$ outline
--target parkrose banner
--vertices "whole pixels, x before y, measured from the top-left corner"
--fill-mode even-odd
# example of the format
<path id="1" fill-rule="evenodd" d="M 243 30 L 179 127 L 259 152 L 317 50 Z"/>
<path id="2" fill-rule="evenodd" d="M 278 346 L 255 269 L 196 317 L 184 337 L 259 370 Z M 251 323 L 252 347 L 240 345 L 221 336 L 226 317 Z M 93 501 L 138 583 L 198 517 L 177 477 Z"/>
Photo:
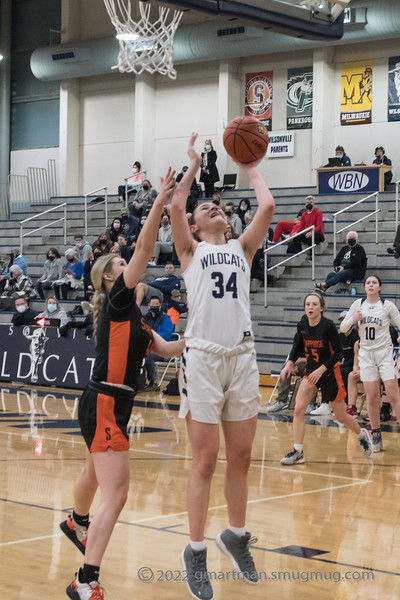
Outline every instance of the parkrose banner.
<path id="1" fill-rule="evenodd" d="M 400 121 L 400 56 L 396 57 L 392 57 L 388 59 L 388 121 Z"/>
<path id="2" fill-rule="evenodd" d="M 312 129 L 313 93 L 313 67 L 305 67 L 303 68 L 288 69 L 287 90 L 287 95 L 286 99 L 287 107 L 287 130 L 298 129 Z"/>
<path id="3" fill-rule="evenodd" d="M 350 125 L 371 123 L 372 107 L 372 66 L 369 64 L 359 64 L 355 66 L 347 66 L 342 69 L 341 82 L 341 112 L 340 119 L 341 125 Z"/>
<path id="4" fill-rule="evenodd" d="M 246 73 L 245 100 L 245 115 L 256 117 L 267 127 L 268 131 L 272 131 L 272 113 L 273 91 L 273 71 L 268 72 L 250 73 Z"/>

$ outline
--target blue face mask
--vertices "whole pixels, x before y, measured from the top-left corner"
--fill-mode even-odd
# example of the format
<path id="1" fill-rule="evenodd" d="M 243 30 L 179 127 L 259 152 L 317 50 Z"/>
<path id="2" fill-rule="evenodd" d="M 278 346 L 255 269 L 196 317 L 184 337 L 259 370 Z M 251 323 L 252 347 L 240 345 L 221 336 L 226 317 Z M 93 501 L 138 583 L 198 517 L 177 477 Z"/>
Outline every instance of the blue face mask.
<path id="1" fill-rule="evenodd" d="M 55 304 L 48 304 L 48 307 L 47 308 L 48 312 L 52 313 L 56 311 L 57 309 L 57 305 Z"/>
<path id="2" fill-rule="evenodd" d="M 146 221 L 145 220 L 141 220 L 140 222 L 142 226 L 144 225 Z"/>

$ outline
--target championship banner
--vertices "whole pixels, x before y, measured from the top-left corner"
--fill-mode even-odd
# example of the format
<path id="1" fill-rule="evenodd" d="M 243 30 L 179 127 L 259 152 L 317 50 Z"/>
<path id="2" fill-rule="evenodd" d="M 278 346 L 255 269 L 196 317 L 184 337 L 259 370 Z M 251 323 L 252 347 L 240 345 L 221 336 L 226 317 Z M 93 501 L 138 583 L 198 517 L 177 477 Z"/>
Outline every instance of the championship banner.
<path id="1" fill-rule="evenodd" d="M 400 121 L 400 56 L 397 57 L 392 57 L 388 59 L 388 121 Z"/>
<path id="2" fill-rule="evenodd" d="M 268 72 L 250 73 L 246 74 L 245 101 L 245 115 L 256 117 L 267 127 L 268 131 L 272 131 L 272 112 L 273 90 L 273 71 Z"/>
<path id="3" fill-rule="evenodd" d="M 298 129 L 307 129 L 312 128 L 313 94 L 313 71 L 312 67 L 307 67 L 303 68 L 288 69 L 287 90 L 287 95 L 286 99 L 287 107 L 287 130 Z"/>
<path id="4" fill-rule="evenodd" d="M 371 123 L 372 105 L 372 67 L 369 65 L 360 65 L 356 66 L 348 67 L 342 69 L 341 84 L 341 116 L 340 121 L 342 125 L 366 124 Z"/>

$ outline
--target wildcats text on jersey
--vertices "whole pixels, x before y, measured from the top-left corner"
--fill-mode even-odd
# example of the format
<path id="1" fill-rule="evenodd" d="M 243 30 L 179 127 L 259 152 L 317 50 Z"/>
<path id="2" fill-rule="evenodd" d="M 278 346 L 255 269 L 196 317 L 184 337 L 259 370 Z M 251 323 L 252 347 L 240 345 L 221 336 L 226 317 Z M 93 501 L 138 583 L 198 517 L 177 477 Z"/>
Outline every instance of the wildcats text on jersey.
<path id="1" fill-rule="evenodd" d="M 243 258 L 235 254 L 226 252 L 211 252 L 201 258 L 201 265 L 203 270 L 211 266 L 219 265 L 223 264 L 232 265 L 239 267 L 245 273 L 245 264 Z"/>
<path id="2" fill-rule="evenodd" d="M 377 317 L 370 316 L 366 316 L 365 318 L 364 316 L 361 322 L 362 323 L 376 324 L 377 325 L 382 326 L 382 319 L 381 319 Z"/>

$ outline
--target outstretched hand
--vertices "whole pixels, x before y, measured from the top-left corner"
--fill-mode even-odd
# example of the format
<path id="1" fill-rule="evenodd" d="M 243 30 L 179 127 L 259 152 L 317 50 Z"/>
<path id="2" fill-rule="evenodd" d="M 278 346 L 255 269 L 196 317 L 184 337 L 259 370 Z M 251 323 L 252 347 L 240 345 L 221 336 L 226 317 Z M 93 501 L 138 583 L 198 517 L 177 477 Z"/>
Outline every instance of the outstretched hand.
<path id="1" fill-rule="evenodd" d="M 192 132 L 189 142 L 188 146 L 188 150 L 187 152 L 188 156 L 191 161 L 197 161 L 200 166 L 202 160 L 200 154 L 196 151 L 194 146 L 198 136 L 198 133 Z"/>
<path id="2" fill-rule="evenodd" d="M 166 178 L 160 177 L 160 189 L 159 193 L 163 195 L 169 195 L 172 190 L 174 189 L 175 185 L 175 170 L 173 170 L 170 166 L 165 177 Z"/>

